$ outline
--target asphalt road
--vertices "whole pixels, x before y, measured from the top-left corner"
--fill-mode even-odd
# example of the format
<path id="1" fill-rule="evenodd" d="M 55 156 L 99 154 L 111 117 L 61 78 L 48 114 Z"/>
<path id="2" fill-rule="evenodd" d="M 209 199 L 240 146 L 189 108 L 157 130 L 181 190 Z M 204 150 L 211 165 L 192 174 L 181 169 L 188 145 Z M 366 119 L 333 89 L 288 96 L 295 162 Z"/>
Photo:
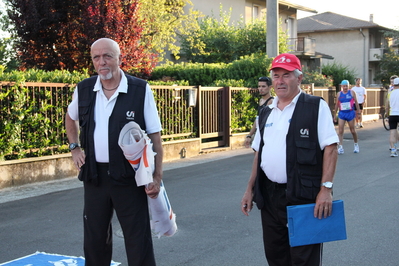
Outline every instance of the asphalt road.
<path id="1" fill-rule="evenodd" d="M 196 266 L 215 265 L 237 266 L 248 265 L 267 265 L 263 252 L 259 211 L 255 208 L 247 218 L 240 212 L 240 201 L 250 173 L 253 155 L 249 148 L 226 152 L 212 153 L 165 164 L 164 181 L 171 204 L 177 216 L 178 232 L 172 237 L 153 238 L 154 247 L 158 266 L 192 265 Z M 339 156 L 334 186 L 334 199 L 344 199 L 348 240 L 324 243 L 324 266 L 352 266 L 399 265 L 399 174 L 399 158 L 389 158 L 388 133 L 379 122 L 366 123 L 365 129 L 358 129 L 360 153 L 354 155 L 352 138 L 347 127 L 344 142 L 345 154 Z M 82 245 L 82 203 L 83 191 L 80 182 L 74 179 L 68 179 L 63 181 L 34 184 L 17 188 L 0 190 L 0 238 L 2 242 L 0 250 L 0 263 L 8 261 L 31 254 L 37 251 L 75 256 L 83 256 Z M 120 227 L 114 217 L 114 261 L 127 265 Z"/>

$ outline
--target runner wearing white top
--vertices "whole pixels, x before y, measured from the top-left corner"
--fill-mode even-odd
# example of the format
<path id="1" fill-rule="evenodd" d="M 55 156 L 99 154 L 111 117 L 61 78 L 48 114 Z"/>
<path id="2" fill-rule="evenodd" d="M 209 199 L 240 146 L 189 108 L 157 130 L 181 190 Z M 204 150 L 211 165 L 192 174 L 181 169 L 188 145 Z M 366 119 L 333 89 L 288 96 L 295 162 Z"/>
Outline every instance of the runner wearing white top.
<path id="1" fill-rule="evenodd" d="M 398 139 L 398 133 L 397 129 L 399 121 L 399 78 L 395 78 L 393 82 L 393 87 L 391 91 L 390 91 L 388 95 L 387 108 L 387 112 L 389 115 L 389 120 L 390 134 L 389 141 L 390 143 L 391 157 L 397 157 L 398 155 L 395 145 Z"/>
<path id="2" fill-rule="evenodd" d="M 356 78 L 355 80 L 356 84 L 352 89 L 356 94 L 356 98 L 357 98 L 360 109 L 360 112 L 356 112 L 356 125 L 355 123 L 356 128 L 362 128 L 364 127 L 362 123 L 363 114 L 363 110 L 366 105 L 367 93 L 367 92 L 366 88 L 361 85 L 362 83 L 362 79 L 360 78 Z M 355 105 L 355 109 L 356 111 L 356 107 Z"/>

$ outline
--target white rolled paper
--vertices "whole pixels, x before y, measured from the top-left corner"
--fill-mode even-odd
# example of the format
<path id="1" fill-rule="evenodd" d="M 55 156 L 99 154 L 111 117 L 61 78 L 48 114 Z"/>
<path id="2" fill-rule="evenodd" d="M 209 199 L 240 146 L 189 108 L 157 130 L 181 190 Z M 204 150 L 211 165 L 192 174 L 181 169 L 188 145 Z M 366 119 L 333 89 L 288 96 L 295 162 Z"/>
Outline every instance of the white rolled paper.
<path id="1" fill-rule="evenodd" d="M 153 150 L 153 145 L 150 139 L 147 135 L 136 122 L 131 121 L 124 126 L 121 131 L 119 136 L 118 143 L 127 159 L 136 173 L 135 179 L 136 179 L 137 186 L 147 185 L 153 181 L 153 176 L 155 160 L 154 157 L 156 154 Z M 163 235 L 166 236 L 172 236 L 177 232 L 176 216 L 173 212 L 165 189 L 162 180 L 160 186 L 160 191 L 157 198 L 153 199 L 148 196 L 148 202 L 151 221 L 151 229 L 155 235 L 159 238 Z"/>

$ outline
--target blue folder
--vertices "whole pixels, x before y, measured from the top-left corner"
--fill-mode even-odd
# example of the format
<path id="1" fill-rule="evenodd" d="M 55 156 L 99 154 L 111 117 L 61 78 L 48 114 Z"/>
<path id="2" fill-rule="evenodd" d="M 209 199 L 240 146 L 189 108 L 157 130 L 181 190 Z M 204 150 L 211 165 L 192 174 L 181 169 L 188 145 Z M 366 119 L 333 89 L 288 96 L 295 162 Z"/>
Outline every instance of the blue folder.
<path id="1" fill-rule="evenodd" d="M 293 247 L 327 242 L 347 239 L 344 211 L 344 205 L 342 200 L 333 201 L 332 215 L 326 218 L 319 219 L 314 217 L 314 208 L 315 204 L 310 204 L 287 206 L 288 225 L 290 246 Z"/>

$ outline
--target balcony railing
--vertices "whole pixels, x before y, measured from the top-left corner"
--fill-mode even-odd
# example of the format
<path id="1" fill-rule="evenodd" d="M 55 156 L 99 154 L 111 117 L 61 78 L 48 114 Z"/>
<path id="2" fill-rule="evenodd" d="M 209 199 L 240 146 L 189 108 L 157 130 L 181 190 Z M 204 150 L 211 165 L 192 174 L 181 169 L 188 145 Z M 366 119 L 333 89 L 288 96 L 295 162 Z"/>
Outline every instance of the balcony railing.
<path id="1" fill-rule="evenodd" d="M 307 55 L 311 56 L 315 55 L 316 40 L 311 38 L 305 37 L 300 37 L 296 38 L 292 38 L 288 39 L 288 43 L 291 50 L 292 49 L 295 54 L 302 55 Z"/>
<path id="2" fill-rule="evenodd" d="M 381 61 L 381 59 L 384 53 L 384 49 L 382 48 L 371 48 L 369 51 L 369 61 Z"/>

